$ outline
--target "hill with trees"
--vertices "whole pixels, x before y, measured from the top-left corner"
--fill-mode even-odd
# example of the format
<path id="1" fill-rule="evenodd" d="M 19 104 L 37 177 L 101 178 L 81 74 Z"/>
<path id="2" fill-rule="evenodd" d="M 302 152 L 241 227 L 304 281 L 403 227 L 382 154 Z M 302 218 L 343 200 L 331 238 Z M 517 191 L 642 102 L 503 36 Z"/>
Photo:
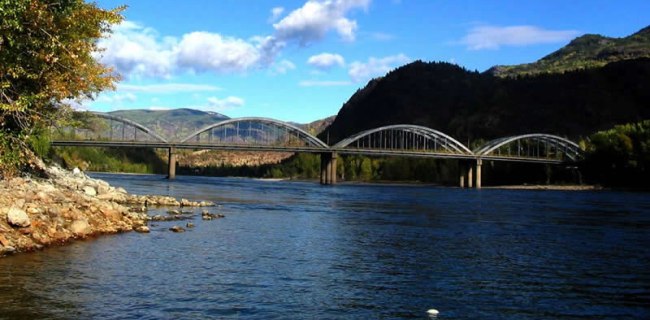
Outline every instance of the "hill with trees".
<path id="1" fill-rule="evenodd" d="M 566 46 L 552 53 L 533 63 L 509 66 L 496 66 L 487 71 L 499 77 L 509 77 L 547 73 L 559 73 L 582 69 L 600 67 L 612 62 L 641 58 L 650 58 L 650 25 L 634 34 L 621 38 L 614 38 L 593 34 L 584 35 L 573 40 Z"/>
<path id="2" fill-rule="evenodd" d="M 229 119 L 229 117 L 216 112 L 196 110 L 194 109 L 180 108 L 182 109 L 158 110 L 147 110 L 143 109 L 129 110 L 120 110 L 109 112 L 109 114 L 131 120 L 141 124 L 153 130 L 169 140 L 179 140 L 184 138 L 193 132 L 201 128 L 214 123 Z"/>
<path id="3" fill-rule="evenodd" d="M 650 118 L 650 58 L 613 62 L 603 67 L 560 73 L 510 78 L 501 78 L 489 73 L 471 72 L 458 66 L 447 63 L 430 63 L 417 61 L 399 68 L 389 73 L 385 77 L 373 80 L 364 88 L 359 90 L 344 104 L 333 123 L 320 136 L 329 134 L 330 142 L 335 142 L 360 131 L 381 126 L 400 123 L 422 125 L 447 133 L 464 143 L 490 139 L 511 135 L 539 132 L 556 134 L 576 139 L 621 123 L 636 122 Z"/>

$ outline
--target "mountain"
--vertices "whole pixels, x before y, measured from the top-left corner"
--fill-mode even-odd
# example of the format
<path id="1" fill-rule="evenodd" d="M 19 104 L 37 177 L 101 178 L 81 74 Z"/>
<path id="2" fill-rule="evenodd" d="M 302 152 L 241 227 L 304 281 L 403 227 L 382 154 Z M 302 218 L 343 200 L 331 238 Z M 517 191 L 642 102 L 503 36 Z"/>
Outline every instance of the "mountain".
<path id="1" fill-rule="evenodd" d="M 591 34 L 584 35 L 573 40 L 569 44 L 533 63 L 509 66 L 496 66 L 486 71 L 500 77 L 508 77 L 546 73 L 557 73 L 588 68 L 600 67 L 612 62 L 641 58 L 650 58 L 650 26 L 649 26 L 625 38 L 614 38 Z"/>
<path id="2" fill-rule="evenodd" d="M 600 68 L 586 69 L 557 74 L 542 74 L 534 76 L 513 78 L 508 77 L 502 78 L 489 73 L 470 72 L 458 66 L 446 63 L 429 63 L 417 61 L 399 68 L 389 73 L 385 77 L 373 80 L 364 88 L 357 91 L 342 107 L 335 120 L 320 136 L 323 140 L 328 134 L 331 144 L 360 131 L 385 125 L 400 123 L 422 125 L 442 131 L 465 143 L 479 139 L 491 139 L 511 135 L 538 132 L 550 133 L 576 138 L 617 124 L 650 119 L 650 58 L 614 62 Z"/>
<path id="3" fill-rule="evenodd" d="M 212 112 L 208 112 L 191 109 L 150 110 L 139 109 L 141 110 L 121 110 L 109 112 L 112 115 L 122 117 L 139 123 L 153 130 L 169 140 L 179 140 L 184 138 L 193 132 L 208 125 L 230 118 L 220 113 Z"/>

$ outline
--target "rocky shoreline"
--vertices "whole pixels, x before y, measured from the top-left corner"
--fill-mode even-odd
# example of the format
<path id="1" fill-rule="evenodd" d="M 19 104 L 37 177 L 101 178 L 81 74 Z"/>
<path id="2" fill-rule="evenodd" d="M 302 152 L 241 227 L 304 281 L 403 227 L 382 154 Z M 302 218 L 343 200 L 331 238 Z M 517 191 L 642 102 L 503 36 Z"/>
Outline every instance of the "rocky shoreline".
<path id="1" fill-rule="evenodd" d="M 141 196 L 128 194 L 123 188 L 115 188 L 103 180 L 90 178 L 78 170 L 69 171 L 53 166 L 43 168 L 48 179 L 23 177 L 0 181 L 0 256 L 15 253 L 39 250 L 51 245 L 63 244 L 77 239 L 81 239 L 98 235 L 132 231 L 147 232 L 146 224 L 151 219 L 146 212 L 148 207 L 206 207 L 215 205 L 210 202 L 196 202 L 164 196 Z"/>

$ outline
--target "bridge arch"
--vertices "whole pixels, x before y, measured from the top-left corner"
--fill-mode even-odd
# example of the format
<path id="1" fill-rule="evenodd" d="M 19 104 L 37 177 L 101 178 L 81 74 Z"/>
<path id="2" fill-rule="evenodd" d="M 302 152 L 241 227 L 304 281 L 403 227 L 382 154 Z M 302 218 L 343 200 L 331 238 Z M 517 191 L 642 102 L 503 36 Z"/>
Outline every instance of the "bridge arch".
<path id="1" fill-rule="evenodd" d="M 528 134 L 512 136 L 496 139 L 488 142 L 473 152 L 478 157 L 485 157 L 496 156 L 502 158 L 529 158 L 565 160 L 564 157 L 573 162 L 577 161 L 584 156 L 584 152 L 575 142 L 559 136 L 549 134 L 536 133 L 532 134 Z M 516 143 L 514 150 L 512 145 Z"/>
<path id="2" fill-rule="evenodd" d="M 426 127 L 416 125 L 400 124 L 380 127 L 363 131 L 342 140 L 335 145 L 334 148 L 342 149 L 354 146 L 358 149 L 379 149 L 396 150 L 429 151 L 447 153 L 466 155 L 473 155 L 472 151 L 463 144 L 445 133 Z"/>
<path id="3" fill-rule="evenodd" d="M 192 133 L 180 141 L 180 143 L 186 143 L 193 139 L 199 139 L 201 134 L 209 132 L 208 138 L 219 137 L 213 134 L 212 130 L 222 130 L 223 136 L 233 137 L 233 133 L 238 136 L 247 133 L 249 137 L 256 139 L 258 143 L 266 144 L 275 143 L 280 143 L 279 139 L 281 135 L 285 140 L 285 144 L 287 138 L 293 138 L 294 142 L 299 141 L 303 142 L 309 147 L 328 150 L 329 146 L 316 137 L 302 129 L 289 123 L 269 118 L 257 117 L 244 117 L 242 118 L 235 118 L 222 121 L 206 126 Z M 261 133 L 265 131 L 265 137 L 260 137 Z M 230 135 L 228 135 L 228 129 L 231 129 Z M 240 133 L 240 129 L 245 131 Z"/>
<path id="4" fill-rule="evenodd" d="M 152 130 L 134 121 L 124 118 L 112 115 L 106 113 L 96 112 L 89 112 L 94 116 L 105 119 L 111 121 L 115 121 L 127 125 L 131 126 L 144 133 L 148 136 L 154 139 L 154 141 L 165 143 L 169 142 L 164 138 Z"/>
<path id="5" fill-rule="evenodd" d="M 151 129 L 141 124 L 131 120 L 110 114 L 99 112 L 87 111 L 79 113 L 87 118 L 85 119 L 99 119 L 103 120 L 102 124 L 107 124 L 106 128 L 77 127 L 73 126 L 66 126 L 58 127 L 54 125 L 50 128 L 52 134 L 63 141 L 83 141 L 106 142 L 150 142 L 164 144 L 169 143 L 166 139 Z M 72 136 L 68 136 L 71 132 Z"/>

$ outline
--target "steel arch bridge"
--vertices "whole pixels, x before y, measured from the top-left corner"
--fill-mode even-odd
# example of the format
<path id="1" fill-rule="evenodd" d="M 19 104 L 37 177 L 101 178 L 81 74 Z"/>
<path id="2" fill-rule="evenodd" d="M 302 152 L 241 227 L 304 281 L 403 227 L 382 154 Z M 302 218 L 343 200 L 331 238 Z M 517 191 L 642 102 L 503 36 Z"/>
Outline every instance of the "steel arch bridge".
<path id="1" fill-rule="evenodd" d="M 535 133 L 506 137 L 490 141 L 478 148 L 473 152 L 476 157 L 481 159 L 490 160 L 551 163 L 572 162 L 576 162 L 582 159 L 584 153 L 578 144 L 565 138 L 549 134 Z"/>
<path id="2" fill-rule="evenodd" d="M 321 152 L 330 148 L 324 142 L 305 131 L 291 124 L 270 118 L 250 117 L 225 120 L 202 128 L 194 132 L 179 142 L 185 148 L 197 148 L 239 150 L 278 151 L 303 152 Z"/>
<path id="3" fill-rule="evenodd" d="M 169 177 L 173 178 L 175 174 L 175 149 L 207 149 L 239 151 L 304 152 L 321 154 L 321 183 L 332 184 L 336 182 L 336 154 L 354 154 L 374 156 L 396 156 L 442 158 L 476 161 L 476 185 L 480 188 L 480 170 L 483 160 L 557 164 L 576 162 L 583 158 L 583 152 L 577 144 L 565 138 L 554 135 L 540 133 L 511 136 L 489 141 L 473 151 L 459 141 L 444 133 L 427 127 L 406 124 L 392 125 L 366 130 L 353 135 L 331 146 L 302 129 L 289 123 L 269 118 L 253 117 L 228 119 L 207 126 L 193 132 L 183 139 L 176 141 L 169 141 L 149 128 L 131 120 L 103 113 L 92 112 L 87 114 L 91 116 L 85 128 L 53 128 L 52 146 L 136 147 L 165 148 L 169 150 Z M 461 179 L 467 174 L 469 187 L 472 185 L 473 166 L 468 166 L 465 173 L 461 173 Z"/>
<path id="4" fill-rule="evenodd" d="M 170 143 L 167 140 L 152 130 L 134 121 L 124 118 L 104 113 L 96 112 L 88 112 L 89 117 L 85 127 L 55 127 L 51 128 L 51 132 L 54 146 L 112 146 L 155 147 L 158 145 L 163 148 Z M 94 117 L 104 121 L 95 121 Z"/>
<path id="5" fill-rule="evenodd" d="M 402 125 L 392 125 L 368 130 L 361 132 L 342 140 L 331 148 L 340 153 L 372 155 L 416 156 L 444 158 L 465 158 L 470 159 L 474 157 L 472 151 L 464 145 L 455 139 L 439 131 L 421 126 L 400 124 Z"/>

